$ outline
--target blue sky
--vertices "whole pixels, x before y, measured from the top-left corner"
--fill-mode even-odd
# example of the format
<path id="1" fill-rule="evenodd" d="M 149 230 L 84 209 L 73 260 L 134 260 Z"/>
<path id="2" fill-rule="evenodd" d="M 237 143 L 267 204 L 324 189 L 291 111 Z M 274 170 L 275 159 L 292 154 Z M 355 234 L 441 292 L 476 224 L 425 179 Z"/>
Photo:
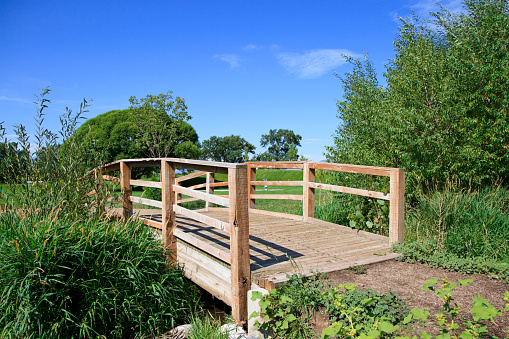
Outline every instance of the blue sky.
<path id="1" fill-rule="evenodd" d="M 393 42 L 398 31 L 399 17 L 407 17 L 412 9 L 421 16 L 437 9 L 435 1 L 425 0 L 384 1 L 380 0 L 358 1 L 327 0 L 295 1 L 210 1 L 21 1 L 5 0 L 0 3 L 0 122 L 4 121 L 7 134 L 12 136 L 14 124 L 23 124 L 33 133 L 36 107 L 33 103 L 39 88 L 51 87 L 51 105 L 46 111 L 46 127 L 54 131 L 59 129 L 59 117 L 67 106 L 76 112 L 83 98 L 93 100 L 86 117 L 91 118 L 110 110 L 128 108 L 130 96 L 140 97 L 172 91 L 186 100 L 192 124 L 202 141 L 212 136 L 240 135 L 257 147 L 257 153 L 265 150 L 259 146 L 260 137 L 271 129 L 290 129 L 302 136 L 302 146 L 298 152 L 311 160 L 322 160 L 325 146 L 333 144 L 332 135 L 340 123 L 336 115 L 336 101 L 342 98 L 341 82 L 333 73 L 343 74 L 351 69 L 340 56 L 344 54 L 361 57 L 367 53 L 381 75 L 388 60 L 394 57 Z M 460 7 L 459 0 L 442 1 L 444 7 L 455 10 Z"/>

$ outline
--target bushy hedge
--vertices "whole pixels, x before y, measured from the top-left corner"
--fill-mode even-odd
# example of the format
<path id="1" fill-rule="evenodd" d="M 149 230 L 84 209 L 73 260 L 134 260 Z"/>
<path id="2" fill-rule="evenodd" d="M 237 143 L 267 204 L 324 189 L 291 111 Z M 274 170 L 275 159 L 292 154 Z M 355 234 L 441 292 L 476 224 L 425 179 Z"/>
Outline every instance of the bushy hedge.
<path id="1" fill-rule="evenodd" d="M 0 214 L 0 291 L 2 296 L 0 302 L 0 338 L 120 338 L 133 337 L 140 334 L 154 334 L 171 327 L 187 317 L 196 306 L 198 294 L 193 286 L 183 276 L 180 270 L 168 266 L 159 242 L 148 228 L 131 221 L 124 223 L 92 220 L 76 221 L 57 215 L 36 215 L 22 216 L 10 213 Z"/>

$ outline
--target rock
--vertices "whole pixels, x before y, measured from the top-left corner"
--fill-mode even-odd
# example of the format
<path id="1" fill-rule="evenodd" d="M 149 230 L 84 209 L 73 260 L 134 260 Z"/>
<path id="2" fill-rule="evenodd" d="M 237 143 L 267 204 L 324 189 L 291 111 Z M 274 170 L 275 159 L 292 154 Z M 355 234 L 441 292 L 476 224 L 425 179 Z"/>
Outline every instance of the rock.
<path id="1" fill-rule="evenodd" d="M 186 324 L 177 327 L 164 334 L 160 339 L 183 339 L 188 338 L 191 329 L 191 325 L 190 324 Z"/>
<path id="2" fill-rule="evenodd" d="M 245 339 L 246 337 L 246 333 L 243 329 L 243 328 L 234 324 L 226 324 L 221 326 L 220 331 L 224 333 L 228 334 L 230 339 Z"/>

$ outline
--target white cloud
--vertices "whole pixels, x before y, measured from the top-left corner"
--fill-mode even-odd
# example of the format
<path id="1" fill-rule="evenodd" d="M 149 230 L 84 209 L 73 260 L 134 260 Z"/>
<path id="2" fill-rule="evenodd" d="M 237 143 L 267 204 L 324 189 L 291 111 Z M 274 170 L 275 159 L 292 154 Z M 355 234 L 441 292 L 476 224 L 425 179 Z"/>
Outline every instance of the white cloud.
<path id="1" fill-rule="evenodd" d="M 240 60 L 238 55 L 230 54 L 217 54 L 219 55 L 214 55 L 214 59 L 215 58 L 230 65 L 231 70 L 240 66 L 239 60 Z"/>
<path id="2" fill-rule="evenodd" d="M 455 14 L 462 12 L 463 10 L 462 0 L 445 0 L 441 1 L 433 0 L 419 0 L 416 2 L 414 2 L 404 8 L 412 10 L 421 18 L 432 19 L 430 13 L 440 11 L 439 4 L 448 10 Z M 406 18 L 399 13 L 395 11 L 389 13 L 393 20 L 400 23 L 400 18 Z"/>
<path id="3" fill-rule="evenodd" d="M 245 46 L 242 49 L 245 51 L 250 52 L 258 50 L 262 48 L 262 46 L 257 45 L 253 44 L 249 44 Z"/>
<path id="4" fill-rule="evenodd" d="M 21 103 L 33 103 L 32 101 L 20 98 L 7 97 L 7 96 L 0 95 L 0 101 L 13 101 Z"/>
<path id="5" fill-rule="evenodd" d="M 319 50 L 313 50 L 302 53 L 281 53 L 277 54 L 277 58 L 282 65 L 291 73 L 295 73 L 298 77 L 303 79 L 316 78 L 321 76 L 327 72 L 346 63 L 346 61 L 343 55 L 347 55 L 355 57 L 361 56 L 344 49 L 321 49 Z"/>

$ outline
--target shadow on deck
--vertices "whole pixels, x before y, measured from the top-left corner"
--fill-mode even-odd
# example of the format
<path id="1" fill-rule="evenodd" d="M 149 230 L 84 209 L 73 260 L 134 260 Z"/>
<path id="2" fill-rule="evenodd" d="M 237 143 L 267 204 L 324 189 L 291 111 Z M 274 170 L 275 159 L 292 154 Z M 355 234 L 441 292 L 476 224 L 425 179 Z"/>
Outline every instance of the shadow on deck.
<path id="1" fill-rule="evenodd" d="M 265 215 L 249 213 L 249 240 L 252 284 L 269 289 L 288 280 L 287 275 L 298 273 L 309 275 L 315 273 L 325 273 L 344 269 L 354 266 L 369 264 L 395 258 L 399 254 L 391 253 L 388 238 L 355 230 L 342 226 L 325 222 L 306 222 Z M 229 233 L 177 214 L 177 227 L 180 231 L 191 234 L 195 237 L 219 250 L 229 253 Z M 184 266 L 185 273 L 192 279 L 202 267 L 189 261 L 198 260 L 196 256 L 183 254 L 184 251 L 180 245 L 177 256 L 180 264 Z M 228 223 L 228 209 L 217 208 L 210 211 L 200 213 Z M 151 209 L 136 210 L 140 216 L 161 223 L 161 216 L 160 211 Z M 221 270 L 220 266 L 209 267 L 210 271 Z M 191 250 L 207 255 L 194 246 Z M 228 265 L 210 256 L 225 267 Z"/>

